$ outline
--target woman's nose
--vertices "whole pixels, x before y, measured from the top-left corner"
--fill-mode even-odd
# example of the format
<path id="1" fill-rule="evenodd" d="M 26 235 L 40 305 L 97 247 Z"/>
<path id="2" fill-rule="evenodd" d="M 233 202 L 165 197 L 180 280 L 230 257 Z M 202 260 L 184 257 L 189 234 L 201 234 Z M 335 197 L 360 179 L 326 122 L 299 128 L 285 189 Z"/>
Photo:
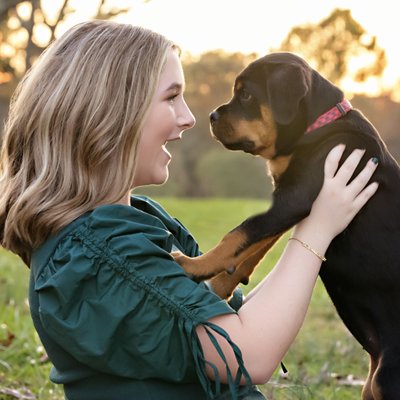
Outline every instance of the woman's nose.
<path id="1" fill-rule="evenodd" d="M 196 121 L 196 120 L 189 107 L 185 104 L 184 111 L 182 114 L 181 121 L 180 125 L 185 129 L 187 129 L 191 128 L 195 125 Z"/>

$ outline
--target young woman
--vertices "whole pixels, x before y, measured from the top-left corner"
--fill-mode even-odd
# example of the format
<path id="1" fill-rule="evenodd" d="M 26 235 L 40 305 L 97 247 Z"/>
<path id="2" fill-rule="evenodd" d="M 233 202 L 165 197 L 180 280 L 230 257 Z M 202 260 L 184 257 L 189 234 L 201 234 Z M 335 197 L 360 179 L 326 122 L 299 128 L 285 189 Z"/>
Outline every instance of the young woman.
<path id="1" fill-rule="evenodd" d="M 34 325 L 53 364 L 50 380 L 63 385 L 68 400 L 159 399 L 247 399 L 264 397 L 251 385 L 267 382 L 294 339 L 304 319 L 322 259 L 295 241 L 290 241 L 275 268 L 246 299 L 238 311 L 209 291 L 204 283 L 197 284 L 189 279 L 169 253 L 177 249 L 191 256 L 199 255 L 198 246 L 188 231 L 151 199 L 129 195 L 134 187 L 151 184 L 161 184 L 167 180 L 171 156 L 166 148 L 168 142 L 181 139 L 182 133 L 194 125 L 195 120 L 184 100 L 185 83 L 177 47 L 161 35 L 142 28 L 109 22 L 95 21 L 76 25 L 52 44 L 22 81 L 12 100 L 1 152 L 0 208 L 1 244 L 22 257 L 31 269 L 29 300 Z M 363 154 L 361 150 L 353 152 L 338 171 L 338 162 L 345 148 L 338 146 L 327 156 L 324 184 L 309 217 L 296 226 L 293 234 L 322 256 L 333 238 L 342 231 L 377 189 L 377 183 L 366 186 L 376 166 L 371 160 L 352 182 L 347 184 Z"/>

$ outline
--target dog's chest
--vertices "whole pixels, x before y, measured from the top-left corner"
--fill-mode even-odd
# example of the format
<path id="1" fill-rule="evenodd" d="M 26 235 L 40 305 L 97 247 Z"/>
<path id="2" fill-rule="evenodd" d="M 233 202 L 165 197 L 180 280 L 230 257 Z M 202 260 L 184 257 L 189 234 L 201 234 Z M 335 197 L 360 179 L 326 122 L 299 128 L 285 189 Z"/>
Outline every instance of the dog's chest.
<path id="1" fill-rule="evenodd" d="M 281 156 L 276 158 L 272 160 L 268 160 L 267 163 L 268 171 L 271 176 L 274 180 L 274 181 L 278 180 L 281 175 L 286 171 L 290 163 L 292 156 L 293 155 L 290 155 L 286 156 Z"/>

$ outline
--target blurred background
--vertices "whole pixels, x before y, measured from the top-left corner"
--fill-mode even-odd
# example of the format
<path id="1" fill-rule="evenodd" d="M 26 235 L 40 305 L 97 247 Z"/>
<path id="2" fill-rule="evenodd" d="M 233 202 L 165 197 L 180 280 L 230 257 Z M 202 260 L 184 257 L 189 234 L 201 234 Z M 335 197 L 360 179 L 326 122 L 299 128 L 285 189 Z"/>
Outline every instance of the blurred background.
<path id="1" fill-rule="evenodd" d="M 250 215 L 267 209 L 272 188 L 262 160 L 244 153 L 227 151 L 210 136 L 208 113 L 230 98 L 235 77 L 249 62 L 272 51 L 292 51 L 303 57 L 326 77 L 342 88 L 355 107 L 359 108 L 377 128 L 395 159 L 400 160 L 400 139 L 398 133 L 400 122 L 400 54 L 397 41 L 400 36 L 400 24 L 394 1 L 383 0 L 366 4 L 365 0 L 292 0 L 34 0 L 30 1 L 0 0 L 0 134 L 7 114 L 10 98 L 17 84 L 48 44 L 72 25 L 90 19 L 110 19 L 144 26 L 162 33 L 180 44 L 187 84 L 186 99 L 197 119 L 197 125 L 185 134 L 183 140 L 169 145 L 174 159 L 170 167 L 170 178 L 166 185 L 141 189 L 140 193 L 154 195 L 171 214 L 178 217 L 194 235 L 204 251 L 216 244 L 223 234 Z M 315 399 L 322 400 L 358 400 L 368 369 L 368 357 L 341 322 L 320 281 L 316 288 L 305 324 L 284 361 L 290 372 L 288 377 L 277 371 L 269 383 L 262 388 L 269 400 Z M 50 362 L 33 328 L 26 299 L 29 270 L 13 255 L 0 248 L 0 400 L 26 399 L 60 400 L 64 398 L 62 390 L 48 381 Z M 245 293 L 257 284 L 276 262 L 287 239 L 287 234 L 269 253 L 247 287 L 243 288 Z"/>
<path id="2" fill-rule="evenodd" d="M 111 19 L 145 26 L 160 32 L 177 42 L 183 50 L 183 60 L 187 84 L 186 99 L 197 119 L 196 127 L 186 133 L 183 142 L 170 144 L 175 161 L 171 164 L 171 178 L 166 185 L 145 190 L 145 194 L 193 197 L 247 197 L 264 198 L 271 193 L 270 179 L 265 179 L 265 167 L 263 161 L 247 154 L 226 151 L 210 135 L 208 115 L 211 110 L 230 98 L 234 78 L 250 61 L 271 51 L 292 51 L 302 56 L 323 75 L 342 88 L 355 107 L 359 108 L 378 129 L 396 159 L 400 158 L 400 144 L 398 130 L 400 119 L 400 54 L 397 43 L 400 29 L 393 3 L 385 0 L 366 5 L 363 0 L 333 1 L 306 0 L 301 2 L 286 0 L 275 1 L 261 0 L 146 0 L 34 0 L 30 1 L 0 0 L 0 121 L 5 118 L 11 93 L 22 76 L 48 44 L 72 25 L 92 18 Z"/>

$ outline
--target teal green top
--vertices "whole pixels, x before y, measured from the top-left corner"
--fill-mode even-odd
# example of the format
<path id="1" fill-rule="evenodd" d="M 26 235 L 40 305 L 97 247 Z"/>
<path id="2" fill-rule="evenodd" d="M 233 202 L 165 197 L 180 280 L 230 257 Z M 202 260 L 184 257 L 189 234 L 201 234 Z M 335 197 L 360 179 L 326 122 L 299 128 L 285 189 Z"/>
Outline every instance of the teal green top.
<path id="1" fill-rule="evenodd" d="M 134 196 L 130 206 L 118 205 L 103 205 L 85 214 L 51 237 L 32 254 L 30 292 L 29 298 L 33 322 L 53 365 L 50 377 L 53 382 L 63 384 L 66 396 L 69 400 L 158 399 L 203 399 L 226 398 L 221 393 L 227 390 L 229 399 L 236 399 L 243 390 L 234 379 L 237 371 L 232 371 L 228 387 L 220 385 L 218 376 L 212 383 L 205 374 L 205 361 L 195 328 L 202 324 L 224 360 L 224 356 L 215 339 L 219 334 L 229 342 L 239 363 L 239 376 L 245 376 L 250 387 L 250 379 L 244 367 L 240 351 L 225 331 L 207 321 L 214 316 L 236 312 L 231 306 L 212 292 L 204 283 L 196 283 L 189 279 L 169 253 L 176 248 L 190 256 L 200 255 L 198 245 L 186 229 L 155 202 L 145 197 Z"/>

